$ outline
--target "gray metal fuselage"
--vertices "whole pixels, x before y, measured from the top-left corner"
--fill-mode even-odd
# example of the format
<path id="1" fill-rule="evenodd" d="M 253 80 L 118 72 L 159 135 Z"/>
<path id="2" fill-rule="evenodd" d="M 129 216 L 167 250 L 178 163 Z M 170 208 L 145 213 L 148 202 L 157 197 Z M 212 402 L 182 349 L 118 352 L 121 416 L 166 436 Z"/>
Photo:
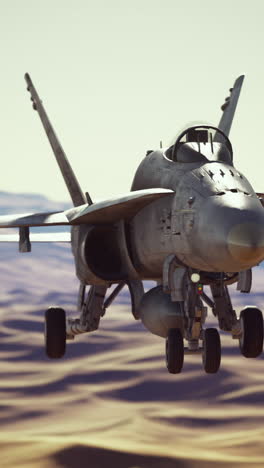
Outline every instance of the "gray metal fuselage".
<path id="1" fill-rule="evenodd" d="M 220 161 L 175 162 L 167 158 L 163 150 L 149 153 L 141 163 L 135 175 L 131 190 L 137 190 L 156 187 L 173 189 L 175 193 L 152 203 L 140 211 L 133 219 L 130 224 L 132 249 L 136 269 L 142 278 L 149 278 L 158 279 L 162 277 L 162 271 L 165 258 L 172 253 L 184 264 L 194 269 L 210 272 L 236 272 L 248 269 L 257 264 L 264 258 L 264 211 L 262 205 L 249 182 L 242 174 L 231 165 Z"/>

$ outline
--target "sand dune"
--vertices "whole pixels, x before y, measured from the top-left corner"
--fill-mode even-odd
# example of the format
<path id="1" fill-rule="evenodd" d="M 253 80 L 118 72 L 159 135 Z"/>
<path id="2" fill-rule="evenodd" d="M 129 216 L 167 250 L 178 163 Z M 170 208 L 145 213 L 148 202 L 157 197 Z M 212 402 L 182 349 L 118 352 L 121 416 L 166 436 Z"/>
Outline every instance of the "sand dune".
<path id="1" fill-rule="evenodd" d="M 109 467 L 125 468 L 222 467 L 264 467 L 264 386 L 263 357 L 251 360 L 240 356 L 237 343 L 226 334 L 221 335 L 223 350 L 221 369 L 217 375 L 204 375 L 200 356 L 186 356 L 183 373 L 179 375 L 168 375 L 164 362 L 164 341 L 146 331 L 141 323 L 134 320 L 129 309 L 128 292 L 124 291 L 102 320 L 100 330 L 92 334 L 78 337 L 68 344 L 66 356 L 62 360 L 52 361 L 45 356 L 43 346 L 43 313 L 50 304 L 61 304 L 69 314 L 74 315 L 78 283 L 74 276 L 74 267 L 69 246 L 33 246 L 32 254 L 16 255 L 17 247 L 2 247 L 0 259 L 1 275 L 0 316 L 0 423 L 1 468 L 24 467 L 104 468 Z M 246 303 L 264 304 L 262 289 L 262 268 L 257 268 L 254 273 L 256 287 L 252 296 L 232 293 L 234 305 L 238 311 Z M 209 323 L 213 324 L 213 318 L 209 317 Z"/>
<path id="2" fill-rule="evenodd" d="M 164 365 L 164 342 L 143 329 L 141 323 L 134 322 L 127 306 L 120 304 L 112 307 L 97 333 L 76 338 L 76 342 L 68 345 L 66 357 L 57 362 L 47 360 L 43 350 L 43 312 L 48 304 L 44 303 L 35 306 L 15 305 L 16 293 L 12 304 L 1 313 L 0 387 L 1 399 L 1 424 L 2 466 L 60 466 L 71 467 L 86 466 L 103 467 L 105 458 L 114 461 L 107 465 L 133 468 L 140 467 L 172 467 L 171 457 L 179 460 L 176 466 L 205 466 L 204 461 L 219 463 L 226 463 L 230 466 L 240 466 L 242 462 L 247 466 L 263 466 L 264 460 L 263 447 L 264 391 L 263 359 L 247 360 L 239 355 L 236 343 L 227 336 L 222 336 L 223 350 L 222 368 L 216 376 L 208 376 L 203 373 L 200 356 L 186 356 L 184 372 L 177 376 L 168 375 Z M 72 310 L 72 303 L 65 304 L 66 309 Z"/>

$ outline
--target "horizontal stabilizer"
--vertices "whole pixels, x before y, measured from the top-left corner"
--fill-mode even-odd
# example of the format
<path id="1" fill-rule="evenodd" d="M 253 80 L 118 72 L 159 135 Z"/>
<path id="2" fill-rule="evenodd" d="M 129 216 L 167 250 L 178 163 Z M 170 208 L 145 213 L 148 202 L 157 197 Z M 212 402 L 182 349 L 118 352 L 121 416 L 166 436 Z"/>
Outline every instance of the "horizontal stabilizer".
<path id="1" fill-rule="evenodd" d="M 71 209 L 65 212 L 69 220 L 70 224 L 100 224 L 113 223 L 123 219 L 127 220 L 131 218 L 145 206 L 157 199 L 175 193 L 169 189 L 162 189 L 158 188 L 156 189 L 149 189 L 130 192 L 128 194 L 121 197 L 95 203 L 92 205 L 87 205 Z"/>
<path id="2" fill-rule="evenodd" d="M 57 243 L 67 243 L 71 242 L 71 233 L 69 232 L 54 233 L 48 232 L 50 233 L 30 233 L 30 242 L 45 243 L 43 242 L 52 243 L 50 242 Z M 0 243 L 6 242 L 7 243 L 14 243 L 12 242 L 18 243 L 19 241 L 19 235 L 18 233 L 16 234 L 7 234 L 1 235 L 0 233 Z"/>

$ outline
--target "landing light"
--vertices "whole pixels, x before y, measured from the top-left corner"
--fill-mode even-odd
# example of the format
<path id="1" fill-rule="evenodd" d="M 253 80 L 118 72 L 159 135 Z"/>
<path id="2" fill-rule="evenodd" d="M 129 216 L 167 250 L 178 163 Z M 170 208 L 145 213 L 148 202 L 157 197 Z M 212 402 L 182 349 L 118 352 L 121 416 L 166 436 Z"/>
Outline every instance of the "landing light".
<path id="1" fill-rule="evenodd" d="M 193 273 L 191 276 L 191 281 L 194 283 L 198 283 L 200 280 L 200 275 L 197 273 Z"/>

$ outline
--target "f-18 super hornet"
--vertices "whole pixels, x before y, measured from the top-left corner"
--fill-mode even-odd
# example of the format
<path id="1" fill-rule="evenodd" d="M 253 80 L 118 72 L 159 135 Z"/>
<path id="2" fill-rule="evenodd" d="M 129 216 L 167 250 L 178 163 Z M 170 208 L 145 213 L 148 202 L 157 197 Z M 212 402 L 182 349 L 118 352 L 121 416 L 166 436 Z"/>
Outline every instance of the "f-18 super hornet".
<path id="1" fill-rule="evenodd" d="M 238 339 L 241 354 L 248 358 L 255 358 L 261 354 L 263 347 L 263 318 L 261 310 L 255 307 L 245 307 L 238 317 L 232 305 L 227 286 L 237 282 L 237 289 L 243 293 L 250 293 L 252 278 L 251 268 L 260 263 L 264 258 L 264 213 L 261 194 L 256 193 L 247 179 L 234 165 L 232 147 L 229 136 L 244 77 L 239 76 L 222 108 L 223 113 L 218 127 L 203 125 L 189 127 L 179 135 L 172 146 L 148 152 L 136 171 L 130 192 L 120 197 L 94 203 L 88 192 L 83 193 L 50 122 L 30 76 L 26 73 L 25 78 L 34 108 L 39 115 L 63 176 L 74 206 L 66 211 L 18 215 L 0 216 L 0 228 L 19 228 L 18 240 L 20 252 L 30 252 L 34 234 L 29 232 L 32 226 L 71 226 L 71 243 L 77 275 L 80 282 L 78 301 L 78 318 L 67 318 L 63 309 L 58 307 L 50 307 L 45 313 L 45 343 L 47 355 L 51 358 L 60 358 L 65 354 L 66 340 L 73 340 L 76 335 L 96 330 L 107 309 L 125 285 L 130 289 L 132 313 L 135 319 L 140 319 L 149 331 L 165 339 L 166 364 L 170 373 L 181 373 L 185 353 L 201 354 L 205 372 L 214 373 L 218 371 L 221 359 L 220 335 L 217 328 L 206 328 L 207 309 L 211 309 L 219 324 L 219 329 L 229 332 L 233 339 Z M 154 280 L 158 285 L 144 292 L 143 280 Z M 65 241 L 65 233 L 54 235 L 53 241 Z M 50 240 L 43 234 L 38 234 L 40 241 Z M 113 287 L 107 297 L 107 289 Z"/>

